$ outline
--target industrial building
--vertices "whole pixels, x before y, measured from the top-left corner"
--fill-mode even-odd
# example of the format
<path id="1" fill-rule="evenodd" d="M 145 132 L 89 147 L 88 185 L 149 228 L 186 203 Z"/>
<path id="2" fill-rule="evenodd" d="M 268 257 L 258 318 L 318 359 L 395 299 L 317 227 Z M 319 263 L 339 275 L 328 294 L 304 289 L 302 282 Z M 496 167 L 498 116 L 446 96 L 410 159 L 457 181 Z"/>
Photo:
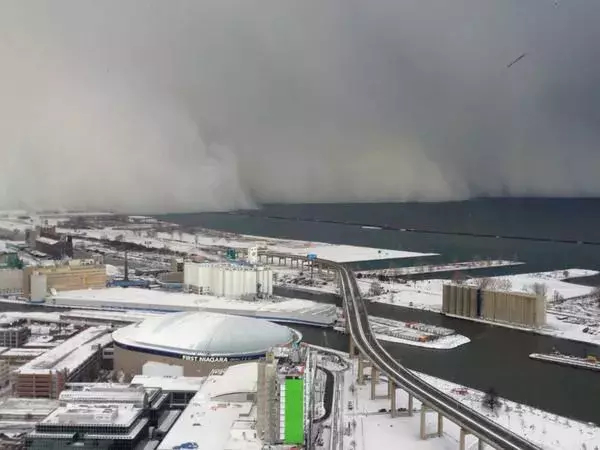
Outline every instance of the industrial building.
<path id="1" fill-rule="evenodd" d="M 31 360 L 16 370 L 14 374 L 15 394 L 20 397 L 43 398 L 57 398 L 66 383 L 72 381 L 90 381 L 96 378 L 101 365 L 102 355 L 102 349 L 112 342 L 108 327 L 91 327 L 84 330 L 52 349 Z"/>
<path id="2" fill-rule="evenodd" d="M 443 301 L 442 310 L 443 314 L 507 323 L 529 327 L 542 327 L 546 322 L 545 297 L 532 294 L 513 292 L 485 290 L 474 286 L 451 284 L 446 284 L 443 288 Z"/>
<path id="3" fill-rule="evenodd" d="M 22 347 L 27 341 L 31 334 L 30 329 L 27 327 L 26 320 L 22 319 L 17 319 L 4 315 L 0 315 L 0 346 L 9 348 Z"/>
<path id="4" fill-rule="evenodd" d="M 26 241 L 30 248 L 47 255 L 55 259 L 61 260 L 65 258 L 73 258 L 73 244 L 71 236 L 58 234 L 55 226 L 38 226 L 34 229 L 30 229 L 26 231 Z"/>
<path id="5" fill-rule="evenodd" d="M 184 267 L 184 290 L 196 293 L 214 295 L 220 297 L 228 297 L 237 298 L 247 296 L 254 296 L 261 298 L 273 296 L 273 273 L 270 267 L 246 264 L 222 263 L 203 263 L 185 262 Z"/>
<path id="6" fill-rule="evenodd" d="M 282 347 L 273 349 L 266 358 L 258 363 L 257 418 L 257 428 L 258 436 L 266 443 L 274 444 L 282 442 L 289 445 L 304 445 L 312 420 L 313 406 L 312 402 L 316 367 L 315 355 L 305 346 L 294 345 L 290 347 Z"/>
<path id="7" fill-rule="evenodd" d="M 23 295 L 29 298 L 33 301 L 41 301 L 47 296 L 48 292 L 57 291 L 55 292 L 83 289 L 97 289 L 106 287 L 107 281 L 106 266 L 103 264 L 98 264 L 93 260 L 68 260 L 55 263 L 49 266 L 33 267 L 25 267 L 23 277 Z"/>
<path id="8" fill-rule="evenodd" d="M 207 375 L 215 368 L 223 368 L 246 361 L 263 358 L 271 347 L 291 344 L 300 341 L 301 335 L 293 329 L 263 320 L 230 315 L 200 312 L 184 312 L 149 318 L 142 322 L 113 331 L 114 349 L 114 370 L 122 370 L 127 376 L 141 375 L 143 366 L 148 360 L 183 367 L 183 374 L 189 376 L 198 376 Z"/>

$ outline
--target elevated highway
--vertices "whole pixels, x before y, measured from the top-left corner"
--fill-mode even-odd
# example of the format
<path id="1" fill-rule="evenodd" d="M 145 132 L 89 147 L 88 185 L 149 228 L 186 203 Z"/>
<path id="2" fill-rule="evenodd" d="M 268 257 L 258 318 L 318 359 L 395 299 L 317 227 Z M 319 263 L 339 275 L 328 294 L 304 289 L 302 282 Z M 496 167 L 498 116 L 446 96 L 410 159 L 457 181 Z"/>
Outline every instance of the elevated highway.
<path id="1" fill-rule="evenodd" d="M 464 432 L 469 433 L 479 438 L 483 442 L 499 450 L 537 450 L 541 449 L 534 444 L 466 406 L 423 380 L 402 365 L 383 348 L 373 334 L 369 324 L 367 307 L 361 296 L 360 291 L 352 271 L 341 264 L 320 260 L 321 264 L 336 268 L 339 272 L 341 288 L 346 318 L 351 336 L 359 350 L 382 372 L 386 374 L 396 385 L 415 397 L 425 405 L 461 427 Z"/>

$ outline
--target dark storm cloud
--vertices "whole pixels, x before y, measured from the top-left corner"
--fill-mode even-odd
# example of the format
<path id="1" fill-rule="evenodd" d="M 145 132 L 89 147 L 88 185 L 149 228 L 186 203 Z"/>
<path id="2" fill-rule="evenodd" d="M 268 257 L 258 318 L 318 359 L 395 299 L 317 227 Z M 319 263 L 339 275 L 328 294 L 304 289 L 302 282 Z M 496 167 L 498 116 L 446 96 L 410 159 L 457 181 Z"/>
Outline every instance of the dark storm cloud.
<path id="1" fill-rule="evenodd" d="M 102 208 L 136 211 L 187 211 L 251 206 L 254 201 L 352 201 L 457 199 L 477 195 L 600 195 L 600 89 L 600 62 L 596 50 L 600 37 L 600 2 L 588 0 L 452 0 L 328 0 L 324 1 L 216 0 L 166 2 L 161 0 L 75 0 L 35 1 L 5 0 L 0 6 L 0 51 L 2 74 L 0 81 L 0 206 Z M 506 67 L 525 52 L 527 57 Z"/>

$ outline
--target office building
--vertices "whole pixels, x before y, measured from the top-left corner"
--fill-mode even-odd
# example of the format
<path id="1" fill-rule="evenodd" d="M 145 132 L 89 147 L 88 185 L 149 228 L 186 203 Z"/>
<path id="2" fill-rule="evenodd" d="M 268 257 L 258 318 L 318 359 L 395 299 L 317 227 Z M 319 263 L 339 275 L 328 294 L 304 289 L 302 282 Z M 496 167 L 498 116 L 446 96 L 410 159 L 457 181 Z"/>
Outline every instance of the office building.
<path id="1" fill-rule="evenodd" d="M 288 445 L 303 445 L 309 436 L 313 412 L 312 394 L 316 369 L 315 355 L 308 347 L 294 345 L 290 347 L 280 347 L 273 349 L 273 353 L 258 363 L 257 418 L 257 429 L 258 435 L 264 442 L 272 444 L 281 443 Z"/>
<path id="2" fill-rule="evenodd" d="M 112 340 L 109 327 L 91 327 L 77 334 L 56 347 L 33 359 L 15 371 L 15 394 L 20 397 L 43 398 L 57 398 L 67 382 L 74 381 L 93 381 L 98 375 L 102 360 L 102 349 L 111 344 Z"/>
<path id="3" fill-rule="evenodd" d="M 4 315 L 0 315 L 0 346 L 10 348 L 23 346 L 27 341 L 31 335 L 30 330 L 27 326 L 25 319 L 15 319 Z"/>

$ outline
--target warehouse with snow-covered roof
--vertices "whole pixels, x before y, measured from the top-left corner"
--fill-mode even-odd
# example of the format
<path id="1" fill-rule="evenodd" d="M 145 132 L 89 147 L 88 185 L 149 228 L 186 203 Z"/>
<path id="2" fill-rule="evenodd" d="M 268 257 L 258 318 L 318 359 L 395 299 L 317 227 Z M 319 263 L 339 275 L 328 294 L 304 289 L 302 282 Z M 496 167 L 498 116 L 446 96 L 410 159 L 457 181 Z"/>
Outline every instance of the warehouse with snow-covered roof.
<path id="1" fill-rule="evenodd" d="M 113 331 L 114 349 L 114 369 L 123 371 L 128 376 L 141 374 L 144 363 L 151 361 L 181 366 L 185 376 L 199 376 L 208 375 L 212 369 L 225 367 L 245 361 L 260 359 L 273 347 L 292 344 L 300 341 L 301 337 L 300 333 L 288 327 L 260 319 L 214 313 L 198 312 L 180 312 L 147 319 L 142 322 Z"/>

